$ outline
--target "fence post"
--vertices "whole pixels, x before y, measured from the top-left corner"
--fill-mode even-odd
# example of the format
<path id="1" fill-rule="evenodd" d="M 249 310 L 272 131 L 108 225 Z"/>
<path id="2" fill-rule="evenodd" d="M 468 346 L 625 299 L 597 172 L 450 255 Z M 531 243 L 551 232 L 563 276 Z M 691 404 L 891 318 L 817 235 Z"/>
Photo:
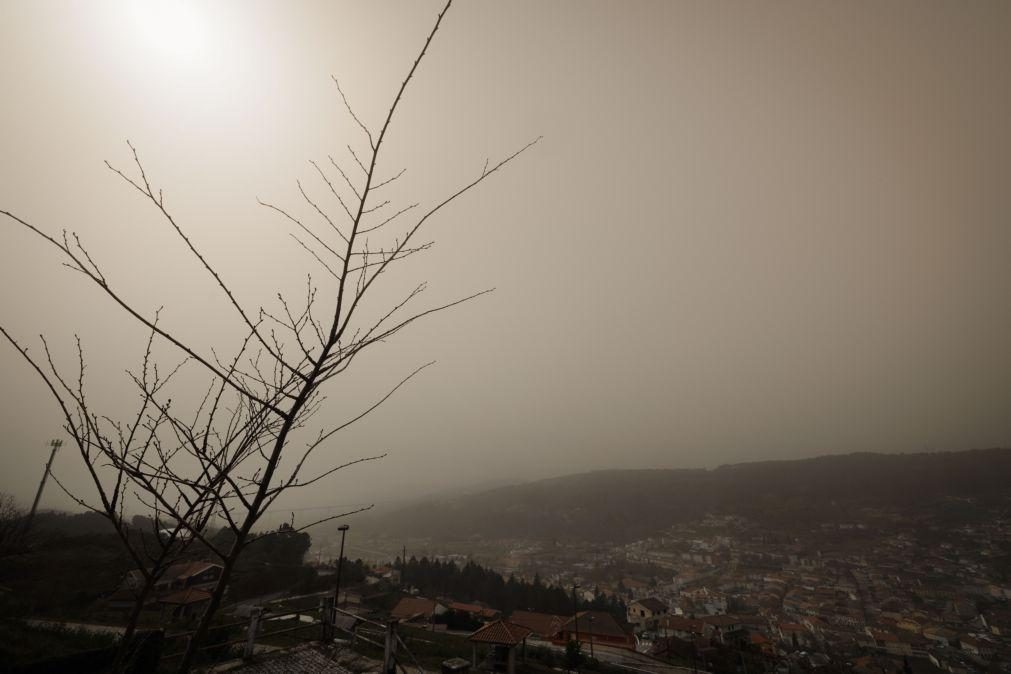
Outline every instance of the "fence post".
<path id="1" fill-rule="evenodd" d="M 242 658 L 246 659 L 250 658 L 254 655 L 255 642 L 259 625 L 259 621 L 262 609 L 259 607 L 252 607 L 250 614 L 250 621 L 247 630 L 247 641 Z"/>
<path id="2" fill-rule="evenodd" d="M 383 674 L 396 674 L 396 644 L 397 640 L 395 630 L 397 624 L 397 620 L 392 620 L 387 623 L 387 627 L 385 639 L 384 651 Z"/>
<path id="3" fill-rule="evenodd" d="M 328 642 L 337 636 L 334 627 L 336 620 L 336 610 L 331 598 L 327 597 L 321 597 L 319 604 L 322 631 L 321 638 L 322 642 Z"/>

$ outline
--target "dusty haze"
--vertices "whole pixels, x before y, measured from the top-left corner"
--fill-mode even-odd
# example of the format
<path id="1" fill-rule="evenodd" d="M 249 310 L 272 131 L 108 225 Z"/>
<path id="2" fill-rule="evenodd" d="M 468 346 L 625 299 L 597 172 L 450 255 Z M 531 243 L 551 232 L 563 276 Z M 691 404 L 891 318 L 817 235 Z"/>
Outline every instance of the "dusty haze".
<path id="1" fill-rule="evenodd" d="M 425 322 L 372 352 L 333 392 L 326 413 L 335 420 L 351 416 L 417 364 L 439 361 L 386 406 L 341 438 L 316 464 L 389 450 L 384 461 L 345 472 L 282 503 L 284 509 L 331 507 L 611 467 L 685 467 L 855 451 L 896 452 L 1006 446 L 1011 442 L 1011 264 L 1011 78 L 1011 2 L 537 2 L 461 2 L 449 15 L 395 121 L 384 174 L 408 167 L 397 197 L 431 203 L 480 172 L 486 158 L 502 156 L 541 134 L 545 140 L 506 172 L 457 203 L 427 230 L 437 246 L 387 282 L 375 311 L 419 277 L 430 280 L 431 302 L 494 286 L 494 294 Z M 50 232 L 75 229 L 112 276 L 172 327 L 204 346 L 228 344 L 240 327 L 215 287 L 151 210 L 101 163 L 129 164 L 127 138 L 137 147 L 180 221 L 248 305 L 271 301 L 278 287 L 296 292 L 311 265 L 278 218 L 256 204 L 256 198 L 298 206 L 296 179 L 311 180 L 310 159 L 324 160 L 358 138 L 329 76 L 336 73 L 363 119 L 377 125 L 439 9 L 431 3 L 216 2 L 159 10 L 134 3 L 9 1 L 0 4 L 0 204 Z M 40 243 L 7 221 L 0 223 L 0 322 L 26 341 L 44 331 L 61 358 L 70 359 L 75 331 L 87 349 L 92 396 L 111 413 L 129 396 L 123 371 L 141 356 L 143 333 Z M 8 346 L 0 350 L 0 488 L 29 503 L 60 419 L 42 384 Z M 65 448 L 54 464 L 57 477 L 88 495 L 78 456 Z M 42 505 L 68 508 L 72 503 L 52 486 Z"/>

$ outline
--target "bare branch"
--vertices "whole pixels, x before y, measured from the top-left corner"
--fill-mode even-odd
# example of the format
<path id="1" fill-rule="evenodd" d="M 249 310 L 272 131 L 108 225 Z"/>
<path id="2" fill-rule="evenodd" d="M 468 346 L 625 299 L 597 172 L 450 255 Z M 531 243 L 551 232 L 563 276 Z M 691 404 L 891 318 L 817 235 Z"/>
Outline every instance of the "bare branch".
<path id="1" fill-rule="evenodd" d="M 375 147 L 371 133 L 366 126 L 362 123 L 353 110 L 344 93 L 336 76 L 331 76 L 339 92 L 346 109 L 350 115 L 364 132 L 368 138 L 370 147 Z"/>
<path id="2" fill-rule="evenodd" d="M 393 182 L 399 178 L 405 173 L 407 169 L 405 168 L 398 173 L 392 177 L 373 186 L 371 191 L 375 191 Z"/>
<path id="3" fill-rule="evenodd" d="M 7 211 L 0 211 L 61 250 L 61 264 L 85 276 L 150 332 L 140 367 L 126 370 L 139 401 L 126 417 L 99 413 L 85 392 L 85 351 L 77 341 L 77 378 L 60 374 L 43 337 L 44 356 L 34 357 L 0 325 L 0 331 L 44 381 L 63 412 L 66 430 L 73 437 L 102 504 L 94 509 L 112 521 L 150 587 L 162 567 L 190 541 L 200 541 L 221 561 L 223 572 L 179 666 L 186 671 L 209 628 L 243 549 L 260 537 L 254 532 L 263 515 L 286 491 L 316 484 L 344 468 L 385 458 L 385 453 L 341 462 L 330 458 L 322 472 L 309 471 L 309 460 L 335 435 L 378 409 L 431 362 L 416 369 L 337 426 L 319 425 L 326 399 L 326 383 L 349 368 L 359 354 L 388 339 L 417 320 L 491 292 L 486 290 L 417 312 L 412 303 L 426 288 L 424 281 L 368 322 L 357 315 L 375 281 L 393 265 L 434 245 L 416 234 L 426 221 L 535 144 L 538 138 L 495 164 L 486 160 L 479 176 L 419 214 L 416 203 L 379 215 L 391 203 L 373 194 L 405 175 L 405 168 L 383 180 L 378 180 L 384 145 L 394 117 L 453 0 L 447 0 L 387 109 L 376 136 L 356 114 L 335 77 L 334 81 L 347 111 L 369 139 L 369 151 L 360 155 L 349 143 L 346 148 L 364 176 L 352 179 L 348 161 L 328 160 L 347 185 L 339 188 L 317 161 L 309 162 L 349 219 L 344 224 L 328 197 L 296 180 L 300 196 L 316 212 L 302 220 L 295 211 L 257 200 L 298 227 L 289 235 L 326 270 L 335 283 L 324 282 L 326 305 L 320 310 L 312 277 L 307 274 L 304 301 L 277 293 L 279 306 L 267 303 L 254 312 L 247 310 L 164 205 L 163 191 L 154 189 L 134 147 L 128 143 L 137 169 L 126 172 L 106 165 L 153 204 L 216 283 L 248 328 L 237 351 L 211 347 L 204 357 L 162 326 L 159 310 L 150 318 L 112 289 L 97 262 L 74 233 L 51 236 Z M 195 395 L 172 399 L 179 370 L 192 360 L 213 375 L 209 383 L 201 381 Z M 154 515 L 154 536 L 128 532 L 124 522 L 125 502 L 139 503 Z M 183 353 L 182 361 L 161 368 L 154 356 L 156 335 Z M 207 524 L 219 516 L 232 536 L 227 544 L 208 539 Z M 395 222 L 402 226 L 399 236 L 368 235 Z M 317 520 L 294 531 L 366 510 L 370 506 Z M 291 441 L 304 431 L 310 440 L 295 451 Z M 397 220 L 410 212 L 412 223 Z M 313 218 L 319 217 L 337 236 Z"/>
<path id="4" fill-rule="evenodd" d="M 133 153 L 135 162 L 139 169 L 144 183 L 143 189 L 135 182 L 130 179 L 121 171 L 114 168 L 106 161 L 106 165 L 151 200 L 191 252 L 199 261 L 226 295 L 229 301 L 249 328 L 254 332 L 261 343 L 269 350 L 269 346 L 256 330 L 255 326 L 241 306 L 230 289 L 217 272 L 197 249 L 191 240 L 177 223 L 172 215 L 165 209 L 161 193 L 156 197 L 153 193 L 136 150 L 128 140 L 128 145 Z M 294 370 L 283 361 L 278 354 L 273 354 L 277 360 L 290 369 Z"/>
<path id="5" fill-rule="evenodd" d="M 334 157 L 328 155 L 328 158 L 334 167 L 344 179 L 346 183 L 355 195 L 357 199 L 361 200 L 362 196 L 337 162 L 332 158 Z"/>
<path id="6" fill-rule="evenodd" d="M 14 220 L 40 236 L 61 251 L 75 263 L 75 269 L 83 273 L 97 285 L 116 303 L 135 319 L 181 350 L 221 379 L 238 392 L 269 408 L 279 416 L 285 416 L 285 412 L 279 408 L 260 398 L 220 371 L 206 359 L 190 347 L 166 331 L 156 325 L 154 319 L 148 319 L 126 301 L 106 283 L 101 274 L 87 269 L 69 248 L 41 230 L 8 211 L 0 210 L 0 213 Z"/>

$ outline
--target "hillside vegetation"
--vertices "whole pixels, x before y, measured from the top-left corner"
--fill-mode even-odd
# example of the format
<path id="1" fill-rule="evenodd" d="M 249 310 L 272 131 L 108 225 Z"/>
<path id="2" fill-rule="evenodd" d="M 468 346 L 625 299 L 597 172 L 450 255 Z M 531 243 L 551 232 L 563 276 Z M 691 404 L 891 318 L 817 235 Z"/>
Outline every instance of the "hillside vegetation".
<path id="1" fill-rule="evenodd" d="M 432 500 L 375 517 L 369 525 L 390 535 L 456 540 L 474 537 L 612 541 L 632 540 L 648 536 L 672 524 L 713 513 L 739 515 L 774 526 L 858 519 L 865 508 L 905 510 L 971 519 L 979 505 L 991 505 L 1011 498 L 1011 449 L 990 449 L 959 452 L 912 454 L 881 454 L 861 453 L 792 461 L 774 461 L 730 465 L 711 470 L 614 470 L 586 473 L 500 488 L 478 494 Z"/>

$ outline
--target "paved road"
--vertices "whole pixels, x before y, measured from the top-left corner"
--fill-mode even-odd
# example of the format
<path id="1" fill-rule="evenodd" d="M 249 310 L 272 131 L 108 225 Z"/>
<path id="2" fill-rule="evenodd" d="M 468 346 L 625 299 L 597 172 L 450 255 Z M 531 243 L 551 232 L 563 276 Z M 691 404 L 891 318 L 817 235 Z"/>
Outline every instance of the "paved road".
<path id="1" fill-rule="evenodd" d="M 696 672 L 705 674 L 705 670 L 687 668 L 669 664 L 644 654 L 624 649 L 594 644 L 594 655 L 596 659 L 636 672 L 646 672 L 660 674 L 692 674 Z M 560 652 L 565 652 L 565 647 L 546 642 L 530 641 L 531 645 L 544 646 Z M 589 642 L 583 642 L 583 653 L 589 655 Z"/>

